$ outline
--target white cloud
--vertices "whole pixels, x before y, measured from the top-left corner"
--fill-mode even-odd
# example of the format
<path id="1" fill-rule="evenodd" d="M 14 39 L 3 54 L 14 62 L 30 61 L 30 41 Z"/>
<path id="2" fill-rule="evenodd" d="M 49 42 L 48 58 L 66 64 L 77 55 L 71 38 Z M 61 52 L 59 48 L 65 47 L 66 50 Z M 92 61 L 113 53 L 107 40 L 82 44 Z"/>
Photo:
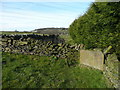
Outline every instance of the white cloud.
<path id="1" fill-rule="evenodd" d="M 60 13 L 44 13 L 40 12 L 28 11 L 21 10 L 17 11 L 15 10 L 11 10 L 13 11 L 5 12 L 1 12 L 2 20 L 2 22 L 0 23 L 2 26 L 0 30 L 4 31 L 7 30 L 13 30 L 18 29 L 22 31 L 29 30 L 29 29 L 33 29 L 45 27 L 68 27 L 76 17 L 77 17 L 75 13 L 68 12 Z"/>
<path id="2" fill-rule="evenodd" d="M 33 29 L 32 30 L 37 28 L 50 27 L 69 27 L 69 26 L 74 20 L 74 19 L 78 17 L 78 15 L 82 15 L 85 11 L 83 10 L 85 10 L 81 4 L 81 8 L 77 8 L 76 6 L 76 8 L 71 10 L 72 9 L 68 10 L 63 10 L 65 9 L 71 6 L 69 6 L 69 5 L 65 7 L 62 8 L 62 6 L 64 6 L 64 4 L 62 5 L 56 4 L 56 5 L 49 3 L 39 4 L 38 2 L 38 6 L 43 5 L 43 7 L 51 7 L 52 6 L 54 8 L 60 8 L 55 10 L 54 9 L 50 10 L 53 12 L 51 12 L 45 9 L 46 11 L 44 12 L 43 13 L 41 9 L 39 11 L 39 8 L 42 8 L 42 7 L 36 8 L 34 4 L 35 3 L 23 4 L 11 4 L 7 3 L 5 4 L 5 3 L 1 5 L 5 5 L 4 6 L 1 12 L 0 13 L 0 17 L 2 17 L 1 19 L 0 26 L 1 24 L 0 29 L 1 27 L 0 31 L 13 30 L 17 29 L 21 31 L 29 30 Z M 32 9 L 31 9 L 32 7 L 36 9 L 34 12 Z M 29 8 L 30 9 L 26 9 L 25 10 L 24 5 L 26 5 L 25 7 Z M 78 9 L 78 11 L 73 11 L 77 9 Z M 44 11 L 44 9 L 42 10 Z M 74 8 L 74 5 L 73 6 Z"/>

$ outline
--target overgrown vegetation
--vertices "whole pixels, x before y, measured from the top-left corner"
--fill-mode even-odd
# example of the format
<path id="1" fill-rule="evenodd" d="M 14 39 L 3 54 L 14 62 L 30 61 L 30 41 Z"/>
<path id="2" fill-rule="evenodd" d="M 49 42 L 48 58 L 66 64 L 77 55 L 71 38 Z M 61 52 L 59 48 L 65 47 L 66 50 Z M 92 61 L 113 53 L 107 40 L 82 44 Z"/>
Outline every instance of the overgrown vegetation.
<path id="1" fill-rule="evenodd" d="M 31 55 L 13 54 L 7 53 L 3 53 L 2 56 L 2 61 L 3 67 L 2 74 L 2 80 L 3 88 L 105 88 L 107 87 L 105 83 L 105 81 L 103 75 L 100 71 L 88 68 L 78 67 L 80 66 L 70 67 L 68 65 L 66 59 L 62 59 L 51 56 L 47 57 L 41 56 Z"/>
<path id="2" fill-rule="evenodd" d="M 0 34 L 4 34 L 8 35 L 15 34 L 39 34 L 42 35 L 40 33 L 32 32 L 21 32 L 9 31 L 0 31 Z"/>
<path id="3" fill-rule="evenodd" d="M 65 43 L 72 45 L 76 44 L 75 43 L 73 39 L 72 39 L 70 35 L 59 35 L 61 39 L 62 37 L 65 41 Z"/>
<path id="4" fill-rule="evenodd" d="M 112 46 L 112 50 L 111 51 L 112 53 L 115 52 L 119 58 L 120 56 L 120 24 L 120 2 L 93 2 L 90 7 L 86 13 L 82 16 L 81 16 L 72 23 L 69 28 L 69 31 L 72 38 L 76 43 L 84 44 L 86 49 L 101 48 L 103 50 L 109 46 Z"/>

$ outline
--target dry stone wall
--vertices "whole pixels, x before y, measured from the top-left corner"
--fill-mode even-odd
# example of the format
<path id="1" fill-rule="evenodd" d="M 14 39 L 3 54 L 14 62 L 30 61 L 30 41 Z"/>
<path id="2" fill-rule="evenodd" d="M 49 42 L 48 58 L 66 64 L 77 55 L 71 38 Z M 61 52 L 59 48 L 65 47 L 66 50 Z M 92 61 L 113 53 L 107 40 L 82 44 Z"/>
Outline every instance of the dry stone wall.
<path id="1" fill-rule="evenodd" d="M 5 35 L 1 35 L 3 43 L 5 39 L 6 41 L 7 39 L 12 40 L 10 41 L 9 42 L 13 43 L 11 41 L 15 40 L 25 41 L 30 39 L 30 38 L 35 40 L 48 41 L 52 41 L 54 43 L 64 43 L 64 39 L 59 38 L 59 35 L 46 35 L 42 34 L 44 35 L 30 34 L 24 34 L 20 35 L 22 34 L 13 35 L 9 35 L 3 34 Z"/>
<path id="2" fill-rule="evenodd" d="M 102 52 L 98 50 L 97 51 L 87 50 L 80 50 L 80 64 L 83 64 L 91 67 L 94 68 L 101 70 L 102 70 L 108 84 L 110 88 L 112 87 L 116 88 L 120 88 L 120 83 L 119 85 L 120 81 L 120 61 L 118 60 L 116 55 L 114 54 L 108 54 L 107 57 L 106 61 Z"/>
<path id="3" fill-rule="evenodd" d="M 120 62 L 118 60 L 116 55 L 114 54 L 109 54 L 106 61 L 105 60 L 104 70 L 104 74 L 107 80 L 110 85 L 116 88 L 120 88 L 120 69 L 119 71 L 120 67 Z"/>
<path id="4" fill-rule="evenodd" d="M 2 37 L 0 45 L 2 46 L 2 52 L 19 53 L 25 54 L 29 54 L 43 56 L 55 56 L 61 58 L 66 58 L 75 60 L 77 58 L 78 60 L 78 55 L 77 57 L 78 51 L 78 46 L 72 45 L 72 46 L 68 44 L 64 43 L 64 40 L 58 37 L 60 36 L 56 35 L 58 36 L 54 35 L 50 35 L 46 36 L 45 35 L 41 36 L 42 35 L 29 34 L 31 35 L 4 35 L 0 36 Z"/>

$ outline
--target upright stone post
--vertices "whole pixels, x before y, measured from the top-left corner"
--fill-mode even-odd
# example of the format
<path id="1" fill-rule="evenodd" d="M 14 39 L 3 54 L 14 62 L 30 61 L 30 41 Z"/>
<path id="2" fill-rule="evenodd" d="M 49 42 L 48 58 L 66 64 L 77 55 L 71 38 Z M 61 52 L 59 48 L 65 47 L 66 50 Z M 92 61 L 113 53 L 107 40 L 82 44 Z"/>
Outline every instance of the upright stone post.
<path id="1" fill-rule="evenodd" d="M 86 50 L 80 50 L 80 64 L 82 64 L 95 68 L 103 71 L 104 57 L 103 53 L 102 52 L 97 50 L 98 51 Z"/>

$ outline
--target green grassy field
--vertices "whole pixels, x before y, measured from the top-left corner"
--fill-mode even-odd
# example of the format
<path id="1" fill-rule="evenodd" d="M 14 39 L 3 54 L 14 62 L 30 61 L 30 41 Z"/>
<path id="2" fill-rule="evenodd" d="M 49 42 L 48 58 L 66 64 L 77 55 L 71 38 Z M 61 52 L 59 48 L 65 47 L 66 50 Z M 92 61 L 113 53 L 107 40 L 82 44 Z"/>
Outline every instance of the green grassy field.
<path id="1" fill-rule="evenodd" d="M 8 35 L 15 34 L 35 34 L 42 35 L 42 34 L 34 32 L 20 32 L 8 31 L 0 31 L 0 34 L 4 34 Z"/>
<path id="2" fill-rule="evenodd" d="M 67 33 L 67 31 L 65 30 L 42 30 L 39 32 L 31 32 L 33 31 L 29 32 L 21 31 L 23 32 L 18 31 L 20 32 L 10 31 L 0 31 L 0 34 L 8 34 L 6 35 L 13 34 L 34 34 L 43 35 L 41 34 L 49 35 L 47 34 L 51 35 L 54 34 L 58 34 L 62 33 L 60 34 Z"/>
<path id="3" fill-rule="evenodd" d="M 6 53 L 2 53 L 2 80 L 3 88 L 107 88 L 107 85 L 105 84 L 105 80 L 102 73 L 98 70 L 77 66 L 72 67 L 74 66 L 69 67 L 67 64 L 66 59 L 58 59 L 52 56 L 48 57 L 31 55 L 14 54 Z"/>
<path id="4" fill-rule="evenodd" d="M 71 37 L 69 36 L 71 35 L 60 35 L 60 38 L 62 38 L 66 41 L 64 42 L 72 45 L 75 44 L 75 43 Z"/>

